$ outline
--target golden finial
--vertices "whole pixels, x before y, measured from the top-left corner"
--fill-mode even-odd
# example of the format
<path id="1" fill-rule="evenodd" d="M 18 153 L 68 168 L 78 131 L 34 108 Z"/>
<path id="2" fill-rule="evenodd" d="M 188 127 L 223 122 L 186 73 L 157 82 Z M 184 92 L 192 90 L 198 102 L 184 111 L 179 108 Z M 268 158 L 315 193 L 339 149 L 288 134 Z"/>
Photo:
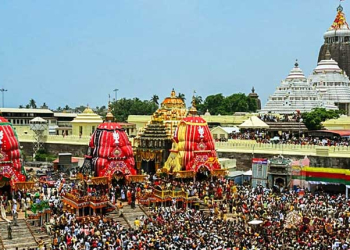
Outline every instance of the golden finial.
<path id="1" fill-rule="evenodd" d="M 174 87 L 171 92 L 171 97 L 174 98 L 176 97 L 176 93 L 174 89 Z"/>

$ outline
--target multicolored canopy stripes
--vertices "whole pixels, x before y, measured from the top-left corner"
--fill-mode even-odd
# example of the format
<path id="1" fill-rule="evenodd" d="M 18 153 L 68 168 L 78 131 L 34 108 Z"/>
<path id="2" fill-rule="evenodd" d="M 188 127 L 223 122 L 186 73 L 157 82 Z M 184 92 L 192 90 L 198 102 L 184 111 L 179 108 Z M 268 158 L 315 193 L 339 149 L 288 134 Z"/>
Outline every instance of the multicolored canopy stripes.
<path id="1" fill-rule="evenodd" d="M 346 169 L 327 168 L 309 167 L 305 167 L 301 169 L 300 174 L 296 175 L 293 175 L 293 179 L 300 179 L 308 181 L 326 182 L 327 183 L 341 184 L 350 185 L 350 170 Z"/>
<path id="2" fill-rule="evenodd" d="M 0 117 L 0 181 L 3 185 L 7 181 L 13 187 L 16 182 L 21 182 L 26 180 L 25 171 L 23 167 L 21 166 L 19 145 L 16 133 L 12 126 L 12 124 L 2 117 Z"/>
<path id="3" fill-rule="evenodd" d="M 115 175 L 132 175 L 136 174 L 136 170 L 134 168 L 135 164 L 132 147 L 127 135 L 118 123 L 105 122 L 105 123 L 100 124 L 90 139 L 88 153 L 85 157 L 85 160 L 83 168 L 90 168 L 94 172 L 94 176 L 101 177 L 107 177 L 110 179 Z"/>

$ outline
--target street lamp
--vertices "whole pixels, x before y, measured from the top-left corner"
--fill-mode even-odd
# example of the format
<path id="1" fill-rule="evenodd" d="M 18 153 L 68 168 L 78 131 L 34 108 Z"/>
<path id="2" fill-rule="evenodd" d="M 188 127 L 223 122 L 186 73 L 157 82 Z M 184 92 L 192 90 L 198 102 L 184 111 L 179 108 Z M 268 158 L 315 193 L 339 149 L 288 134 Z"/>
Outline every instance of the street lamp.
<path id="1" fill-rule="evenodd" d="M 113 90 L 115 93 L 115 101 L 117 101 L 117 93 L 119 90 L 120 89 L 115 89 Z"/>
<path id="2" fill-rule="evenodd" d="M 7 92 L 9 90 L 2 88 L 0 90 L 2 93 L 2 108 L 4 108 L 4 92 Z"/>

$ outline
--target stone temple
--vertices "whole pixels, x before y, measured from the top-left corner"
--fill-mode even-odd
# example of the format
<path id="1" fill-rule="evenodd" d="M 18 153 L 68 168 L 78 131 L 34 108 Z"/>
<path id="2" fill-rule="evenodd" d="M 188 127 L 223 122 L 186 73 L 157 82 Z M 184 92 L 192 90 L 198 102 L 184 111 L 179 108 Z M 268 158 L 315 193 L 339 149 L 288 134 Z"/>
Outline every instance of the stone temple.
<path id="1" fill-rule="evenodd" d="M 340 69 L 337 62 L 331 58 L 331 53 L 327 50 L 325 57 L 325 60 L 321 60 L 316 67 L 313 72 L 309 77 L 309 81 L 311 85 L 316 89 L 322 100 L 334 103 L 339 109 L 344 111 L 346 115 L 350 115 L 350 82 L 348 77 L 344 71 Z"/>
<path id="2" fill-rule="evenodd" d="M 332 25 L 324 35 L 324 43 L 321 48 L 319 53 L 318 62 L 326 59 L 327 49 L 329 51 L 335 61 L 338 62 L 340 68 L 350 75 L 350 30 L 349 26 L 346 21 L 345 15 L 343 12 L 343 8 L 340 4 L 337 10 L 337 15 Z"/>
<path id="3" fill-rule="evenodd" d="M 261 111 L 261 113 L 291 114 L 298 112 L 309 112 L 313 109 L 319 107 L 323 107 L 327 109 L 339 109 L 331 102 L 327 103 L 322 100 L 315 87 L 311 86 L 308 80 L 305 76 L 303 72 L 299 67 L 297 61 L 294 68 L 290 72 L 287 78 L 281 82 L 280 86 L 276 88 L 276 90 L 272 96 L 270 96 L 265 106 Z"/>

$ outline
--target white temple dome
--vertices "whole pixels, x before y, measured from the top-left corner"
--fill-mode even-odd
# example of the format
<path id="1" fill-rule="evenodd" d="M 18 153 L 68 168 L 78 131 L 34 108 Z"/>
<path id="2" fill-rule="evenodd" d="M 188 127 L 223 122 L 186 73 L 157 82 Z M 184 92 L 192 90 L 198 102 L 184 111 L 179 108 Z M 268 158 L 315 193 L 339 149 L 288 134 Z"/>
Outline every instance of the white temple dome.
<path id="1" fill-rule="evenodd" d="M 272 96 L 270 96 L 265 106 L 261 111 L 261 113 L 265 113 L 292 114 L 298 111 L 302 112 L 310 112 L 313 108 L 324 107 L 328 109 L 337 109 L 337 107 L 333 105 L 325 105 L 321 97 L 317 91 L 314 87 L 310 85 L 302 70 L 299 67 L 298 63 L 295 63 L 295 67 L 291 71 L 287 78 L 281 82 L 280 86 L 276 88 L 276 90 Z"/>
<path id="2" fill-rule="evenodd" d="M 299 80 L 305 80 L 306 82 L 306 78 L 303 72 L 299 67 L 298 63 L 296 61 L 295 66 L 290 72 L 287 78 L 286 77 L 286 81 Z"/>
<path id="3" fill-rule="evenodd" d="M 335 60 L 331 59 L 329 60 L 323 60 L 319 62 L 317 66 L 314 70 L 314 71 L 318 73 L 319 72 L 327 71 L 334 72 L 342 72 L 342 71 L 338 65 L 338 64 Z"/>

